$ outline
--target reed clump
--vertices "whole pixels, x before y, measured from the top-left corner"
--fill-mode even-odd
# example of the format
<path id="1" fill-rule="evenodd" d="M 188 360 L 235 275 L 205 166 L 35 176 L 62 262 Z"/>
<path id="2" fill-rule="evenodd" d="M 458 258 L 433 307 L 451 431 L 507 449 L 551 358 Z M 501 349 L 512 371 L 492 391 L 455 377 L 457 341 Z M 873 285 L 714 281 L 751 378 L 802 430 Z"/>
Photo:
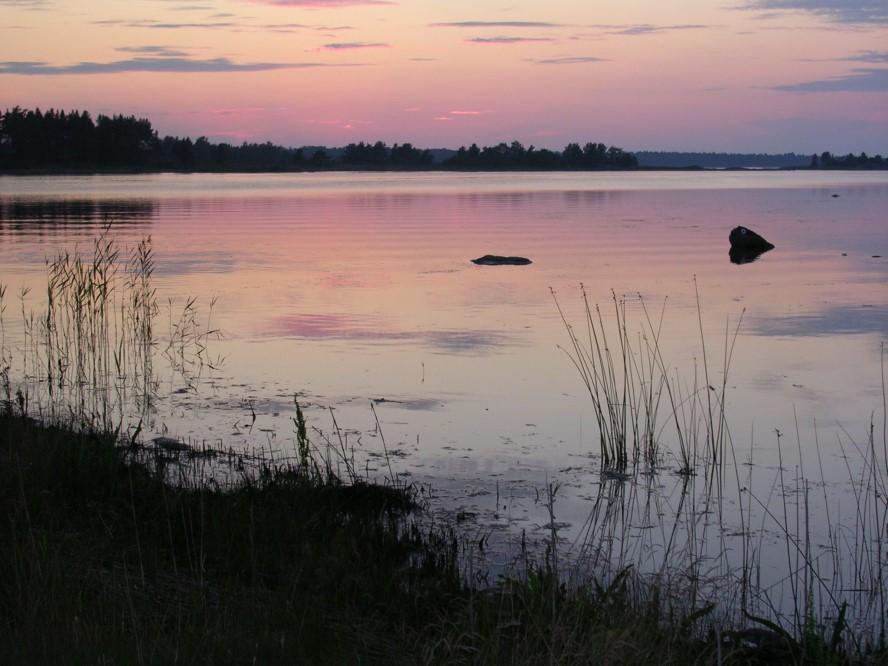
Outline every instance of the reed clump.
<path id="1" fill-rule="evenodd" d="M 742 313 L 733 330 L 726 328 L 720 383 L 711 374 L 698 293 L 697 307 L 700 330 L 700 370 L 695 363 L 692 381 L 687 381 L 664 359 L 660 345 L 667 302 L 654 317 L 640 293 L 633 299 L 612 294 L 609 313 L 591 302 L 582 284 L 580 289 L 584 318 L 577 327 L 569 321 L 553 289 L 552 295 L 568 336 L 568 345 L 562 348 L 576 369 L 589 396 L 598 431 L 602 466 L 605 473 L 623 474 L 630 465 L 642 463 L 649 469 L 656 469 L 666 451 L 676 454 L 681 474 L 694 474 L 701 460 L 713 471 L 724 464 L 729 435 L 725 409 L 725 395 L 733 350 L 742 320 Z M 636 331 L 629 319 L 629 302 L 636 303 L 642 314 L 642 322 Z M 662 447 L 663 439 L 675 446 Z"/>
<path id="2" fill-rule="evenodd" d="M 180 378 L 188 390 L 195 390 L 205 370 L 219 367 L 225 359 L 210 356 L 209 342 L 222 334 L 211 324 L 216 300 L 211 300 L 207 313 L 200 312 L 196 298 L 187 298 L 182 306 L 169 299 L 169 329 L 165 339 L 158 335 L 157 320 L 160 310 L 153 278 L 156 262 L 150 236 L 142 239 L 131 249 L 122 248 L 111 236 L 109 226 L 92 242 L 90 252 L 66 251 L 47 261 L 47 282 L 43 298 L 24 287 L 19 293 L 21 324 L 16 346 L 6 340 L 6 285 L 0 285 L 0 329 L 3 335 L 0 369 L 8 400 L 12 393 L 20 394 L 27 412 L 45 420 L 79 424 L 81 428 L 108 431 L 125 429 L 126 420 L 150 420 L 159 388 L 158 359 L 166 361 L 168 376 Z M 37 310 L 30 306 L 35 298 L 39 300 Z"/>

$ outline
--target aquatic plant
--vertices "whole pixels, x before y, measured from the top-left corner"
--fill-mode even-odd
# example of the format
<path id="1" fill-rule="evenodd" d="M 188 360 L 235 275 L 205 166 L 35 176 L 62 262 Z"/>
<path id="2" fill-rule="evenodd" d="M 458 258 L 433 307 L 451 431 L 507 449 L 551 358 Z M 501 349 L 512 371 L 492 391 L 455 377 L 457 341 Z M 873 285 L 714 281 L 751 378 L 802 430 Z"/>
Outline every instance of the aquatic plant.
<path id="1" fill-rule="evenodd" d="M 6 286 L 0 284 L 0 328 L 2 332 L 0 368 L 9 401 L 13 392 L 20 396 L 23 411 L 29 411 L 48 421 L 78 422 L 83 428 L 110 431 L 125 429 L 125 418 L 133 417 L 141 422 L 149 419 L 159 387 L 156 366 L 158 355 L 167 361 L 169 369 L 192 391 L 199 382 L 204 369 L 218 368 L 225 359 L 210 357 L 209 341 L 222 335 L 211 324 L 215 300 L 211 301 L 205 316 L 199 311 L 196 298 L 187 298 L 179 313 L 174 315 L 179 305 L 168 300 L 170 327 L 165 346 L 161 347 L 155 324 L 159 309 L 154 281 L 155 259 L 150 236 L 143 239 L 127 252 L 112 237 L 110 220 L 105 229 L 92 241 L 90 253 L 66 251 L 47 261 L 46 299 L 35 308 L 31 305 L 33 296 L 28 288 L 20 290 L 21 323 L 16 365 L 13 369 L 13 352 L 7 339 L 4 319 Z"/>
<path id="2" fill-rule="evenodd" d="M 626 297 L 619 298 L 612 291 L 612 317 L 607 317 L 599 305 L 591 305 L 585 287 L 580 285 L 584 316 L 580 331 L 568 321 L 555 292 L 551 292 L 569 339 L 568 347 L 561 347 L 575 367 L 590 398 L 598 429 L 602 464 L 606 471 L 622 473 L 630 463 L 642 461 L 651 469 L 658 464 L 666 424 L 662 423 L 661 408 L 666 403 L 682 474 L 695 473 L 699 455 L 705 452 L 711 470 L 717 470 L 723 461 L 725 444 L 729 436 L 724 401 L 733 349 L 742 319 L 742 313 L 732 332 L 726 327 L 720 384 L 715 388 L 711 379 L 698 293 L 697 299 L 703 378 L 701 387 L 696 364 L 691 384 L 684 381 L 664 360 L 660 344 L 666 308 L 665 299 L 657 317 L 652 317 L 642 296 L 636 295 L 645 319 L 639 330 L 634 330 L 629 321 Z M 701 453 L 700 430 L 704 435 Z"/>

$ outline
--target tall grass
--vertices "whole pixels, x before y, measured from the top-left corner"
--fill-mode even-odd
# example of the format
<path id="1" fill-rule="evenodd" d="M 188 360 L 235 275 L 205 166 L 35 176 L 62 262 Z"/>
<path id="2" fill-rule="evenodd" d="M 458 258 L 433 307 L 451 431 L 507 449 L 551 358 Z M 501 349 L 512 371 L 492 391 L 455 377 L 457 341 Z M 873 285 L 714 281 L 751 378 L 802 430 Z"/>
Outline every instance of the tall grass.
<path id="1" fill-rule="evenodd" d="M 128 418 L 148 420 L 160 386 L 156 369 L 158 357 L 166 361 L 171 372 L 193 391 L 205 369 L 218 367 L 224 359 L 209 356 L 209 341 L 222 333 L 211 325 L 215 300 L 211 301 L 208 312 L 200 313 L 196 298 L 188 298 L 182 306 L 168 300 L 170 327 L 163 347 L 155 325 L 160 311 L 154 281 L 155 259 L 150 236 L 126 251 L 110 235 L 110 226 L 93 241 L 89 253 L 64 252 L 47 261 L 47 281 L 43 300 L 36 311 L 30 308 L 31 292 L 24 288 L 19 295 L 22 319 L 17 394 L 21 408 L 50 421 L 74 422 L 101 431 L 122 431 Z M 4 313 L 6 286 L 0 284 L 0 324 L 4 336 L 1 372 L 9 385 L 13 356 L 6 341 Z"/>
<path id="2" fill-rule="evenodd" d="M 700 457 L 704 456 L 712 471 L 719 469 L 724 460 L 728 429 L 725 411 L 725 397 L 731 360 L 742 317 L 742 313 L 733 330 L 726 324 L 720 383 L 713 385 L 703 330 L 701 305 L 697 294 L 702 370 L 702 384 L 695 364 L 692 382 L 683 381 L 678 372 L 664 360 L 660 343 L 666 310 L 665 299 L 659 313 L 652 316 L 641 294 L 631 301 L 612 292 L 610 312 L 606 314 L 599 305 L 590 303 L 585 287 L 581 285 L 580 290 L 584 318 L 578 328 L 569 321 L 554 291 L 552 295 L 568 336 L 568 346 L 562 348 L 576 369 L 591 400 L 592 411 L 597 424 L 603 469 L 611 473 L 623 473 L 630 464 L 643 463 L 651 470 L 661 462 L 661 445 L 665 436 L 676 444 L 679 467 L 682 474 L 694 474 Z M 629 302 L 638 303 L 643 317 L 637 329 L 629 319 Z"/>

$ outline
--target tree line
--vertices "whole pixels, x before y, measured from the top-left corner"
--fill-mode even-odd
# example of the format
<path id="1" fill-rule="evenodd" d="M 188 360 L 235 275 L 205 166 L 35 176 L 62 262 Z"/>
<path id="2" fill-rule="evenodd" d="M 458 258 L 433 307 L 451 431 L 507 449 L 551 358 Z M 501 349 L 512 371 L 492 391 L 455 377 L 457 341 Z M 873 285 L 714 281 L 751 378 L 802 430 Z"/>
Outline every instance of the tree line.
<path id="1" fill-rule="evenodd" d="M 883 158 L 881 155 L 869 156 L 864 152 L 856 155 L 850 153 L 843 157 L 831 154 L 830 152 L 824 152 L 820 155 L 812 154 L 810 166 L 815 169 L 888 169 L 888 158 Z"/>
<path id="2" fill-rule="evenodd" d="M 148 119 L 121 115 L 99 115 L 94 119 L 87 111 L 33 110 L 16 107 L 0 114 L 0 171 L 105 169 L 229 171 L 246 170 L 287 171 L 353 169 L 400 170 L 436 169 L 451 170 L 546 170 L 627 169 L 639 166 L 635 155 L 602 143 L 570 144 L 561 151 L 525 147 L 518 141 L 482 147 L 475 144 L 460 148 L 445 159 L 436 161 L 434 153 L 408 143 L 389 145 L 381 141 L 352 143 L 342 148 L 327 149 L 322 147 L 289 148 L 269 143 L 212 143 L 205 136 L 195 140 L 173 136 L 160 137 Z"/>

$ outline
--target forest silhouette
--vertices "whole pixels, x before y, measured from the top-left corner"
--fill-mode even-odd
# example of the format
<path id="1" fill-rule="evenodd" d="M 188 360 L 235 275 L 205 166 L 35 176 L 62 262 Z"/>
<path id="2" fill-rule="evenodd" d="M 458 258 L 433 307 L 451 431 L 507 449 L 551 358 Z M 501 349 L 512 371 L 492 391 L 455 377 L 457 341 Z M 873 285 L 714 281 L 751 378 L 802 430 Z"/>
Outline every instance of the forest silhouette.
<path id="1" fill-rule="evenodd" d="M 561 151 L 525 146 L 517 141 L 482 147 L 475 144 L 452 151 L 421 149 L 410 143 L 388 145 L 382 141 L 351 143 L 341 148 L 310 147 L 290 148 L 269 143 L 213 143 L 203 136 L 195 140 L 171 136 L 160 138 L 148 119 L 119 115 L 98 115 L 95 120 L 87 111 L 31 110 L 16 107 L 0 114 L 0 172 L 145 171 L 209 171 L 420 170 L 510 171 L 533 170 L 630 170 L 639 168 L 638 156 L 621 148 L 594 142 L 570 143 Z M 807 168 L 832 169 L 888 169 L 888 161 L 880 156 L 852 155 L 841 157 L 825 152 L 811 157 Z M 709 158 L 718 154 L 700 154 Z"/>
<path id="2" fill-rule="evenodd" d="M 0 170 L 17 171 L 33 169 L 82 170 L 170 170 L 227 171 L 250 170 L 286 171 L 319 170 L 547 170 L 632 169 L 638 166 L 635 156 L 618 148 L 600 143 L 570 144 L 561 152 L 527 147 L 516 141 L 481 148 L 475 144 L 461 148 L 446 159 L 437 162 L 433 152 L 408 143 L 389 145 L 381 141 L 352 143 L 338 150 L 315 147 L 289 148 L 269 143 L 212 143 L 206 138 L 159 137 L 148 119 L 119 115 L 99 115 L 94 121 L 87 111 L 26 110 L 16 107 L 0 115 Z"/>

